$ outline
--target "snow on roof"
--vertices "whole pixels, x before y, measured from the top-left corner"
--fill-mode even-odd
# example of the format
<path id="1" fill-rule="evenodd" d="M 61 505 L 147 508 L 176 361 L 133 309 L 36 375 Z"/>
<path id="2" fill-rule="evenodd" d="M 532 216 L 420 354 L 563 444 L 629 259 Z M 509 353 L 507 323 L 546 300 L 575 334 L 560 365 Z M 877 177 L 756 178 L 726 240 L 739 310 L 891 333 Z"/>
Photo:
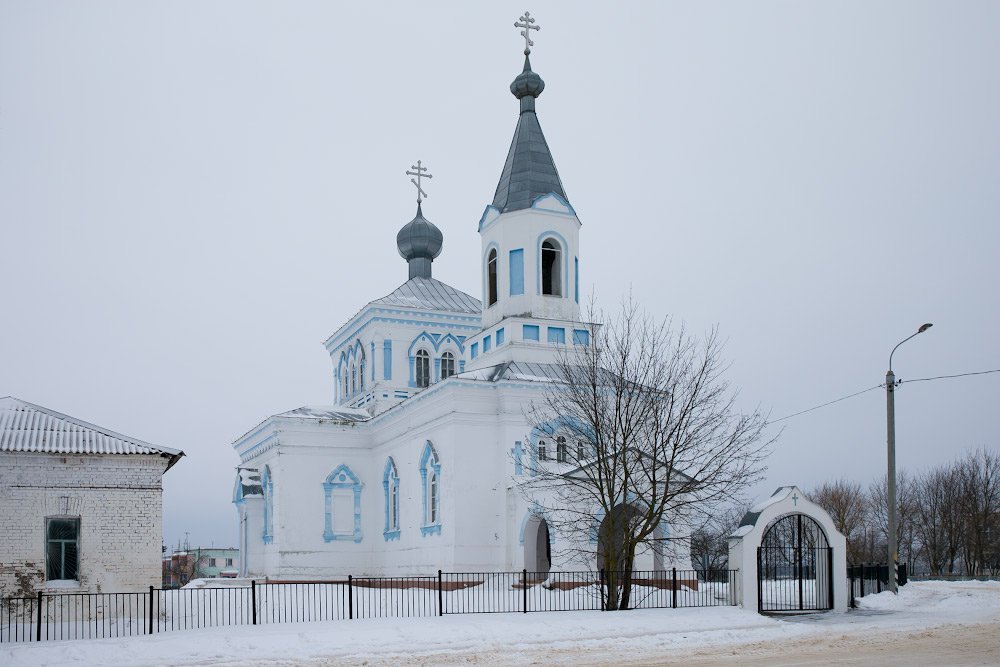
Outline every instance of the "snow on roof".
<path id="1" fill-rule="evenodd" d="M 433 278 L 416 277 L 409 280 L 389 295 L 373 301 L 369 305 L 391 306 L 477 314 L 481 313 L 482 306 L 480 301 L 470 295 Z"/>
<path id="2" fill-rule="evenodd" d="M 334 406 L 304 406 L 299 408 L 275 415 L 275 417 L 293 417 L 311 419 L 322 421 L 349 422 L 359 422 L 371 420 L 371 416 L 366 410 L 362 409 Z"/>
<path id="3" fill-rule="evenodd" d="M 180 450 L 157 446 L 13 397 L 0 398 L 0 451 L 75 454 L 159 455 L 169 458 L 168 470 L 184 453 Z"/>
<path id="4" fill-rule="evenodd" d="M 260 474 L 258 469 L 244 468 L 237 468 L 241 497 L 256 496 L 263 496 L 263 491 Z"/>
<path id="5" fill-rule="evenodd" d="M 509 381 L 544 382 L 548 383 L 562 381 L 563 375 L 559 367 L 553 364 L 512 361 L 471 371 L 467 371 L 456 375 L 455 377 L 469 380 L 489 382 Z"/>

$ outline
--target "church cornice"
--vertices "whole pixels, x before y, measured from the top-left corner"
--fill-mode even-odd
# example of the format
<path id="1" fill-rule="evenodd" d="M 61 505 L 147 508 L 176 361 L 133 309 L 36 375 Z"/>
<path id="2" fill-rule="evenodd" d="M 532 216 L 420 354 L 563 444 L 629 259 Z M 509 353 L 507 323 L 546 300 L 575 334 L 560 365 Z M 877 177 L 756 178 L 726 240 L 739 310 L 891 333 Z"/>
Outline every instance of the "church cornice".
<path id="1" fill-rule="evenodd" d="M 481 315 L 456 315 L 443 311 L 429 311 L 417 309 L 366 308 L 323 343 L 326 350 L 332 352 L 344 344 L 358 338 L 363 330 L 368 326 L 375 323 L 382 323 L 423 327 L 429 325 L 447 325 L 448 327 L 477 332 L 481 327 Z"/>

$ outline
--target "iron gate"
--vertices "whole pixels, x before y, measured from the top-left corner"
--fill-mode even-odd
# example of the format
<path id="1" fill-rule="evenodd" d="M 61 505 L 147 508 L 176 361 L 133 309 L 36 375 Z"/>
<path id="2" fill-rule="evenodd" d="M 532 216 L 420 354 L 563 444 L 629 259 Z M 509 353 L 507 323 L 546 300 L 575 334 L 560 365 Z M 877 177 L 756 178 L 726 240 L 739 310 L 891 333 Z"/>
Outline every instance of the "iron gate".
<path id="1" fill-rule="evenodd" d="M 827 610 L 833 608 L 833 552 L 821 527 L 814 519 L 803 514 L 791 514 L 777 519 L 765 530 L 761 545 L 758 549 L 758 611 L 763 612 L 789 612 Z"/>

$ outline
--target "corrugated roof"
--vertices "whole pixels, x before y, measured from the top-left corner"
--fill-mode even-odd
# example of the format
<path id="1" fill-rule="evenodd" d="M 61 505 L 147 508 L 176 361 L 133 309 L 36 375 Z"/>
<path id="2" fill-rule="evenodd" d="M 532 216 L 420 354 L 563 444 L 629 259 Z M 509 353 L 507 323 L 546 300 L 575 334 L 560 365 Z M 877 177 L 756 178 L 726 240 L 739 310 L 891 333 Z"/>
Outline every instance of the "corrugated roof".
<path id="1" fill-rule="evenodd" d="M 458 374 L 454 377 L 465 379 L 489 382 L 510 381 L 533 382 L 544 382 L 548 383 L 562 381 L 564 376 L 559 367 L 553 364 L 514 361 L 500 364 Z"/>
<path id="2" fill-rule="evenodd" d="M 348 422 L 359 422 L 371 420 L 371 416 L 366 410 L 360 409 L 340 407 L 314 406 L 304 406 L 299 408 L 275 415 L 277 417 L 295 417 L 329 421 Z"/>
<path id="3" fill-rule="evenodd" d="M 481 302 L 474 297 L 433 278 L 416 277 L 409 280 L 390 294 L 370 303 L 374 305 L 392 306 L 433 310 L 479 314 L 482 309 Z"/>
<path id="4" fill-rule="evenodd" d="M 182 451 L 153 445 L 43 407 L 12 397 L 0 398 L 0 451 L 76 454 L 114 454 L 127 455 L 150 454 L 166 456 L 171 459 L 168 468 L 184 455 Z"/>

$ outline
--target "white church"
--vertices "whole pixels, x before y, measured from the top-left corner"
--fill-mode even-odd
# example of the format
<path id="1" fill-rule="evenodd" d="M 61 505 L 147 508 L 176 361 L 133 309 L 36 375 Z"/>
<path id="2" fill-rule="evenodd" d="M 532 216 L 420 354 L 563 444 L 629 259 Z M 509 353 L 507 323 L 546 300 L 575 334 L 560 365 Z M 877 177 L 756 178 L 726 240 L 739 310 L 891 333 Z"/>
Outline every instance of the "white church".
<path id="1" fill-rule="evenodd" d="M 525 67 L 509 87 L 520 103 L 517 124 L 495 193 L 480 219 L 482 300 L 432 278 L 432 264 L 444 245 L 441 231 L 423 216 L 420 194 L 426 168 L 418 162 L 411 173 L 418 192 L 416 216 L 398 231 L 396 242 L 408 266 L 408 280 L 391 293 L 370 302 L 325 340 L 335 376 L 334 406 L 307 406 L 267 418 L 232 444 L 240 459 L 233 498 L 238 514 L 243 576 L 288 579 L 429 574 L 438 571 L 471 572 L 599 568 L 595 536 L 591 558 L 577 549 L 572 560 L 551 562 L 561 540 L 588 539 L 557 534 L 522 489 L 538 459 L 573 465 L 566 449 L 576 447 L 552 428 L 530 424 L 525 409 L 551 388 L 560 347 L 590 345 L 591 327 L 580 321 L 580 221 L 568 199 L 536 115 L 536 102 L 545 85 L 529 62 L 531 18 L 525 15 Z M 687 553 L 667 557 L 650 548 L 637 556 L 636 569 L 689 568 Z"/>

